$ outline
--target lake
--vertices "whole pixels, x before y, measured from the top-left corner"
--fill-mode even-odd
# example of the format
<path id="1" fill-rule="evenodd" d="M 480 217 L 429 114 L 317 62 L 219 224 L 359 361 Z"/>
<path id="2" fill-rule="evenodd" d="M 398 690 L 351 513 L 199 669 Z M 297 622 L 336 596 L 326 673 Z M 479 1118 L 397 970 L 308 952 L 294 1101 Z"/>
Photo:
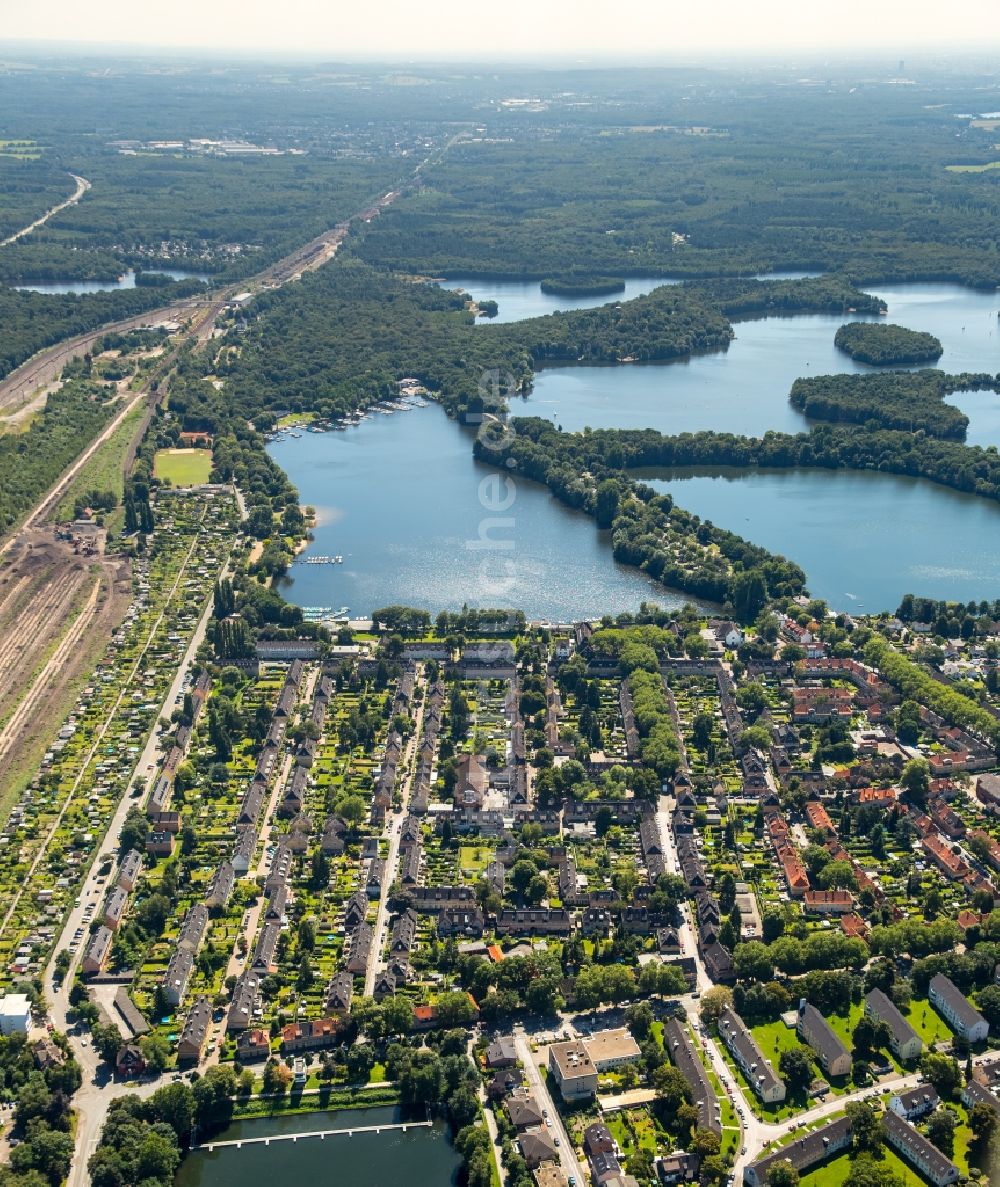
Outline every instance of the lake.
<path id="1" fill-rule="evenodd" d="M 807 574 L 810 593 L 827 600 L 835 609 L 860 612 L 894 611 L 904 593 L 958 601 L 993 599 L 1000 595 L 1000 504 L 916 479 L 870 472 L 811 470 L 744 470 L 722 467 L 711 470 L 633 471 L 660 491 L 669 492 L 680 506 L 800 564 Z"/>
<path id="2" fill-rule="evenodd" d="M 136 288 L 135 274 L 134 270 L 129 270 L 116 280 L 106 281 L 52 282 L 13 286 L 19 290 L 57 295 L 80 294 Z M 174 280 L 193 279 L 207 282 L 213 279 L 211 275 L 177 269 L 157 268 L 143 270 L 149 273 L 166 276 Z"/>
<path id="3" fill-rule="evenodd" d="M 709 429 L 758 436 L 767 431 L 804 432 L 810 423 L 787 402 L 793 380 L 810 375 L 870 372 L 877 369 L 855 361 L 834 347 L 834 334 L 849 316 L 838 314 L 777 317 L 736 323 L 736 337 L 727 350 L 667 363 L 620 366 L 552 366 L 536 373 L 533 393 L 513 408 L 514 413 L 547 417 L 567 431 L 591 428 L 655 428 L 668 434 Z M 874 286 L 873 290 L 889 305 L 888 321 L 937 335 L 945 349 L 937 367 L 952 372 L 1000 372 L 1000 294 L 944 284 Z M 519 313 L 506 321 L 550 312 L 553 299 L 540 292 L 537 284 L 455 280 L 477 299 L 489 297 Z M 970 416 L 969 444 L 1000 443 L 1000 397 L 989 391 L 981 401 L 964 393 L 954 401 Z M 879 320 L 854 316 L 854 320 Z"/>
<path id="4" fill-rule="evenodd" d="M 232 1147 L 212 1152 L 195 1151 L 183 1161 L 175 1181 L 177 1187 L 272 1187 L 279 1183 L 296 1182 L 299 1177 L 317 1183 L 332 1181 L 373 1187 L 396 1187 L 402 1179 L 416 1187 L 448 1187 L 456 1182 L 461 1159 L 449 1141 L 442 1125 L 348 1136 L 342 1132 L 354 1127 L 398 1122 L 399 1110 L 392 1108 L 305 1113 L 237 1122 L 217 1138 L 225 1140 L 324 1130 L 339 1131 L 331 1137 L 258 1144 L 240 1149 Z"/>
<path id="5" fill-rule="evenodd" d="M 574 297 L 561 296 L 542 292 L 540 281 L 504 281 L 456 276 L 436 281 L 441 287 L 464 290 L 477 301 L 495 300 L 499 307 L 497 317 L 481 319 L 480 324 L 508 323 L 553 313 L 595 307 L 609 303 L 631 299 L 646 294 L 658 286 L 682 284 L 682 277 L 635 277 L 624 279 L 625 287 L 621 292 L 609 295 Z M 776 272 L 758 275 L 757 279 L 798 279 L 818 274 L 808 272 Z"/>
<path id="6" fill-rule="evenodd" d="M 532 484 L 518 480 L 508 550 L 475 548 L 482 520 L 479 483 L 492 472 L 471 461 L 471 437 L 434 408 L 371 418 L 343 432 L 283 437 L 270 450 L 321 517 L 308 555 L 344 555 L 342 566 L 294 564 L 286 593 L 298 605 L 337 608 L 347 604 L 353 616 L 396 601 L 435 610 L 470 605 L 516 606 L 533 618 L 560 620 L 633 609 L 646 598 L 670 607 L 684 600 L 612 561 L 609 536 Z M 670 487 L 680 505 L 802 564 L 813 592 L 848 610 L 893 609 L 903 592 L 964 599 L 998 596 L 997 505 L 926 483 L 883 475 L 815 472 L 678 479 Z M 666 432 L 718 430 L 759 436 L 768 430 L 802 432 L 809 423 L 787 403 L 790 386 L 799 375 L 870 371 L 832 346 L 841 316 L 810 315 L 740 322 L 729 350 L 663 365 L 547 368 L 537 374 L 533 393 L 512 405 L 513 415 L 544 415 L 566 429 L 651 426 Z M 939 366 L 952 371 L 1000 371 L 1000 296 L 948 284 L 878 286 L 893 322 L 935 333 L 946 347 Z M 969 444 L 1000 445 L 1000 396 L 992 392 L 964 392 L 949 398 L 970 417 Z M 503 300 L 513 289 L 525 316 L 549 311 L 537 285 L 455 280 L 476 296 Z"/>
<path id="7" fill-rule="evenodd" d="M 269 445 L 269 451 L 298 487 L 302 503 L 316 507 L 319 521 L 306 554 L 291 568 L 285 592 L 292 602 L 307 607 L 350 608 L 351 616 L 365 616 L 381 606 L 399 603 L 436 611 L 470 606 L 522 608 L 530 618 L 564 621 L 632 609 L 652 597 L 665 606 L 681 605 L 685 599 L 661 589 L 642 574 L 613 562 L 609 535 L 595 530 L 593 520 L 560 504 L 542 486 L 520 479 L 496 492 L 491 489 L 492 468 L 473 462 L 471 430 L 461 428 L 435 406 L 386 415 L 374 414 L 354 428 L 322 434 L 304 431 L 299 439 L 288 434 Z M 309 565 L 307 557 L 339 555 L 344 557 L 342 565 Z"/>

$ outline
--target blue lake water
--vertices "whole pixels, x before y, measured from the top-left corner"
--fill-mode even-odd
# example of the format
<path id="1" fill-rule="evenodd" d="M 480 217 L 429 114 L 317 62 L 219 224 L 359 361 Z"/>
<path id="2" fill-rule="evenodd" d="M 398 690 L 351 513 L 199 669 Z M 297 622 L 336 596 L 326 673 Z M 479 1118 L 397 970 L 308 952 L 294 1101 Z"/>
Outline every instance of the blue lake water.
<path id="1" fill-rule="evenodd" d="M 472 437 L 433 406 L 384 416 L 375 414 L 358 426 L 327 434 L 304 433 L 297 439 L 288 435 L 271 444 L 269 452 L 297 484 L 303 504 L 315 506 L 319 519 L 313 544 L 291 569 L 286 595 L 299 606 L 337 608 L 346 605 L 355 617 L 396 602 L 434 611 L 463 606 L 522 608 L 532 618 L 562 621 L 636 608 L 643 599 L 677 606 L 686 599 L 661 588 L 637 571 L 614 563 L 608 534 L 596 531 L 592 519 L 560 504 L 542 487 L 521 479 L 494 490 L 492 468 L 473 462 Z M 342 565 L 309 565 L 308 556 L 344 556 Z"/>
<path id="2" fill-rule="evenodd" d="M 561 620 L 630 608 L 650 597 L 668 606 L 683 600 L 613 562 L 606 534 L 523 479 L 518 482 L 510 551 L 475 549 L 483 516 L 478 485 L 490 471 L 472 462 L 470 436 L 434 408 L 373 417 L 344 432 L 286 437 L 272 446 L 272 454 L 322 516 L 309 554 L 344 554 L 343 566 L 293 566 L 288 596 L 303 606 L 348 607 L 356 615 L 395 601 L 435 609 L 471 605 L 519 605 L 531 617 Z M 892 609 L 904 592 L 964 599 L 1000 596 L 1000 507 L 938 486 L 886 475 L 813 472 L 671 478 L 670 488 L 680 505 L 790 558 L 806 569 L 811 591 L 846 609 Z M 740 322 L 729 350 L 665 365 L 549 368 L 537 374 L 534 391 L 511 409 L 516 414 L 544 415 L 571 432 L 591 427 L 653 427 L 667 433 L 711 429 L 758 435 L 770 430 L 802 431 L 808 422 L 787 403 L 791 383 L 801 375 L 872 370 L 833 348 L 841 316 L 799 316 Z M 889 305 L 889 321 L 937 334 L 945 348 L 939 366 L 950 371 L 1000 372 L 1000 296 L 949 285 L 901 285 L 876 288 Z M 969 444 L 1000 445 L 1000 395 L 971 391 L 950 398 L 970 416 Z M 472 294 L 504 301 L 511 288 L 525 317 L 547 311 L 537 285 L 462 282 Z"/>
<path id="3" fill-rule="evenodd" d="M 28 291 L 55 295 L 80 294 L 136 288 L 135 274 L 134 270 L 129 270 L 115 281 L 51 282 L 14 286 L 21 291 Z M 208 282 L 212 279 L 212 275 L 177 269 L 159 268 L 149 268 L 146 272 L 169 277 L 174 280 L 195 279 Z"/>
<path id="4" fill-rule="evenodd" d="M 217 1136 L 217 1140 L 232 1140 L 326 1131 L 328 1136 L 276 1141 L 190 1153 L 181 1165 L 175 1187 L 269 1187 L 302 1178 L 317 1183 L 364 1183 L 366 1187 L 397 1187 L 401 1181 L 419 1187 L 454 1187 L 461 1162 L 442 1125 L 367 1132 L 352 1132 L 362 1127 L 385 1125 L 402 1120 L 399 1110 L 391 1107 L 359 1110 L 321 1111 L 238 1122 Z"/>
<path id="5" fill-rule="evenodd" d="M 722 467 L 711 470 L 637 471 L 636 476 L 671 495 L 681 507 L 799 563 L 807 573 L 810 592 L 839 609 L 860 612 L 894 610 L 906 592 L 948 600 L 995 599 L 1000 593 L 1000 504 L 917 479 L 867 472 L 812 470 L 744 470 Z"/>

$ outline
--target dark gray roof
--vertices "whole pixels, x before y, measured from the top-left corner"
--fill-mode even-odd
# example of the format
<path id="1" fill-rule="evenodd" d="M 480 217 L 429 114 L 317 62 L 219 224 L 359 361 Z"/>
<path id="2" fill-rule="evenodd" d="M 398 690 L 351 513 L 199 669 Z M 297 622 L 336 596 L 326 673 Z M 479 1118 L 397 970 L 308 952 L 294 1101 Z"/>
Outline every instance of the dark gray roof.
<path id="1" fill-rule="evenodd" d="M 909 1113 L 913 1111 L 928 1111 L 936 1107 L 941 1102 L 936 1090 L 930 1083 L 923 1083 L 903 1092 L 896 1094 L 905 1112 Z"/>
<path id="2" fill-rule="evenodd" d="M 689 1084 L 699 1116 L 698 1126 L 721 1134 L 721 1124 L 715 1113 L 716 1095 L 706 1070 L 697 1054 L 683 1025 L 675 1018 L 669 1018 L 664 1025 L 664 1044 L 670 1057 Z"/>
<path id="3" fill-rule="evenodd" d="M 875 988 L 866 995 L 866 1002 L 870 1002 L 876 1016 L 888 1026 L 894 1040 L 900 1044 L 906 1043 L 917 1036 L 914 1029 L 891 1000 L 881 989 Z"/>
<path id="4" fill-rule="evenodd" d="M 752 1087 L 762 1095 L 770 1089 L 783 1084 L 771 1065 L 764 1056 L 755 1040 L 741 1018 L 728 1006 L 719 1018 L 719 1033 L 729 1047 L 738 1051 L 740 1058 L 747 1068 L 754 1068 Z"/>
<path id="5" fill-rule="evenodd" d="M 849 1053 L 845 1046 L 824 1017 L 811 1003 L 805 1002 L 800 1008 L 799 1012 L 806 1024 L 809 1034 L 809 1041 L 825 1063 Z"/>
<path id="6" fill-rule="evenodd" d="M 906 1155 L 919 1160 L 922 1172 L 929 1172 L 935 1180 L 947 1178 L 953 1170 L 956 1178 L 958 1172 L 953 1163 L 913 1126 L 890 1110 L 884 1115 L 883 1122 L 889 1142 Z"/>
<path id="7" fill-rule="evenodd" d="M 752 1164 L 757 1183 L 764 1183 L 770 1168 L 780 1161 L 789 1161 L 795 1169 L 800 1171 L 822 1160 L 830 1150 L 838 1148 L 851 1130 L 851 1119 L 845 1116 L 837 1119 L 829 1124 L 783 1146 Z"/>
<path id="8" fill-rule="evenodd" d="M 938 973 L 932 979 L 929 986 L 929 991 L 933 991 L 948 1004 L 950 1008 L 965 1028 L 970 1028 L 983 1021 L 983 1017 L 945 974 Z"/>

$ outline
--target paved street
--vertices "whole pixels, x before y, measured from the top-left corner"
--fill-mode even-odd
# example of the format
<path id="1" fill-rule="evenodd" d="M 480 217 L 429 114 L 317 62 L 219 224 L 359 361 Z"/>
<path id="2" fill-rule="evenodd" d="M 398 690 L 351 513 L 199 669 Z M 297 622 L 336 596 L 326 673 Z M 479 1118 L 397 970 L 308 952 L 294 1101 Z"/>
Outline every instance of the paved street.
<path id="1" fill-rule="evenodd" d="M 536 1060 L 541 1059 L 544 1067 L 547 1060 L 547 1050 L 542 1046 L 537 1053 L 532 1053 L 529 1040 L 523 1028 L 517 1027 L 514 1032 L 515 1043 L 518 1057 L 523 1066 L 528 1085 L 539 1106 L 548 1111 L 547 1115 L 552 1124 L 550 1130 L 553 1137 L 558 1137 L 561 1164 L 568 1177 L 574 1176 L 577 1187 L 581 1187 L 590 1181 L 577 1158 L 575 1149 L 558 1110 L 555 1106 L 544 1077 L 540 1072 Z"/>

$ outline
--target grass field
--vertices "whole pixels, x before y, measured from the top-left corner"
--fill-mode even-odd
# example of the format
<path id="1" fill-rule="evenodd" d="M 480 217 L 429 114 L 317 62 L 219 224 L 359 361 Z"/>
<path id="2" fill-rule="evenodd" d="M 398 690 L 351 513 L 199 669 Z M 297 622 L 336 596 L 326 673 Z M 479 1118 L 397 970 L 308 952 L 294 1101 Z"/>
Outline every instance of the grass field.
<path id="1" fill-rule="evenodd" d="M 129 448 L 139 429 L 146 410 L 141 400 L 129 413 L 108 440 L 104 442 L 82 468 L 67 492 L 58 510 L 58 518 L 65 519 L 71 518 L 76 499 L 90 491 L 112 491 L 120 502 L 124 491 L 124 467 Z M 112 530 L 117 530 L 117 516 L 121 515 L 120 507 L 115 514 L 107 519 Z"/>
<path id="2" fill-rule="evenodd" d="M 851 1169 L 851 1160 L 849 1154 L 843 1154 L 811 1171 L 801 1174 L 800 1187 L 837 1187 L 847 1179 Z M 889 1170 L 907 1187 L 926 1187 L 925 1181 L 890 1149 L 884 1148 L 884 1166 Z"/>
<path id="3" fill-rule="evenodd" d="M 1000 169 L 1000 161 L 996 161 L 983 164 L 973 165 L 950 165 L 945 167 L 946 171 L 960 173 L 980 173 Z"/>
<path id="4" fill-rule="evenodd" d="M 903 1012 L 910 1024 L 927 1045 L 950 1041 L 952 1037 L 952 1031 L 936 1012 L 927 1000 L 912 1001 L 908 1009 Z"/>
<path id="5" fill-rule="evenodd" d="M 166 449 L 157 451 L 154 460 L 154 477 L 178 487 L 183 487 L 203 484 L 209 481 L 212 464 L 212 451 L 207 449 L 188 448 L 184 449 Z"/>
<path id="6" fill-rule="evenodd" d="M 462 870 L 471 873 L 482 873 L 493 856 L 493 849 L 483 846 L 461 846 L 459 850 L 459 865 Z"/>

